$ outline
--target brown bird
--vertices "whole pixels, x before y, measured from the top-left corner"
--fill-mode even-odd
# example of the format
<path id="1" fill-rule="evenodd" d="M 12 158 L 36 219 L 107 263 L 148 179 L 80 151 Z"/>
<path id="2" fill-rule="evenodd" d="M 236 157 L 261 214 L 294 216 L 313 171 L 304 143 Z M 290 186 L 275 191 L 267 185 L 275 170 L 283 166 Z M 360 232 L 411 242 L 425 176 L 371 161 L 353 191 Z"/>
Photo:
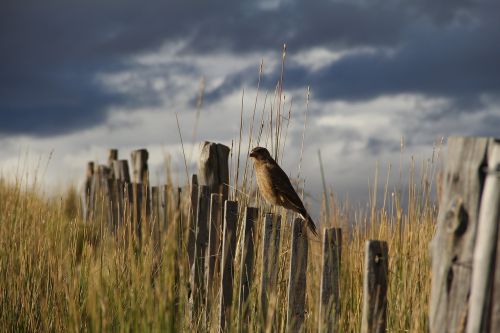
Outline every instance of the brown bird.
<path id="1" fill-rule="evenodd" d="M 266 201 L 271 204 L 281 206 L 297 213 L 307 222 L 307 225 L 314 235 L 318 236 L 315 223 L 307 212 L 300 198 L 293 187 L 287 175 L 271 156 L 268 150 L 262 147 L 254 147 L 249 156 L 253 159 L 258 187 L 260 192 Z"/>

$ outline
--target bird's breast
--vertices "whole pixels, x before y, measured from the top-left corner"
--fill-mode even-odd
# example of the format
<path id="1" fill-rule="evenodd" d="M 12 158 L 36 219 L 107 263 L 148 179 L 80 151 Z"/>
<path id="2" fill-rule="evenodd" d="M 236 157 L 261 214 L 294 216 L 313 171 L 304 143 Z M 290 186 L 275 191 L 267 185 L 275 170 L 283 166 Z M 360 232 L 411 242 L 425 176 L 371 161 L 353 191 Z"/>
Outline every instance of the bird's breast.
<path id="1" fill-rule="evenodd" d="M 270 168 L 264 164 L 256 167 L 256 175 L 258 187 L 261 194 L 265 200 L 272 204 L 277 205 L 281 204 L 279 198 L 275 193 L 272 174 Z"/>

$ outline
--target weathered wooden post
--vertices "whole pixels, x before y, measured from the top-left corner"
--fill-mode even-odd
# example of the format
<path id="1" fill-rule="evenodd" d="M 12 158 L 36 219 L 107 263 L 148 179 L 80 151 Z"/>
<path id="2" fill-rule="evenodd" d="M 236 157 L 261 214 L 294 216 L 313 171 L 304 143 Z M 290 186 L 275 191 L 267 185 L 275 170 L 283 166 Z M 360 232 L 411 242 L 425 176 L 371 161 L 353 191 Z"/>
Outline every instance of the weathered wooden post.
<path id="1" fill-rule="evenodd" d="M 167 230 L 169 223 L 170 200 L 171 186 L 169 185 L 163 185 L 162 188 L 161 206 L 160 223 L 160 230 L 164 231 Z"/>
<path id="2" fill-rule="evenodd" d="M 269 314 L 268 308 L 269 302 L 271 297 L 276 297 L 278 268 L 281 221 L 281 216 L 268 213 L 265 217 L 263 225 L 262 258 L 261 284 L 260 294 L 259 292 L 261 322 L 267 327 L 273 320 L 273 318 L 268 318 Z"/>
<path id="3" fill-rule="evenodd" d="M 363 307 L 361 333 L 384 333 L 386 329 L 387 289 L 388 281 L 388 248 L 387 243 L 383 241 L 372 240 L 366 242 L 365 259 L 365 266 L 363 286 Z"/>
<path id="4" fill-rule="evenodd" d="M 212 309 L 215 308 L 216 302 L 214 302 L 215 296 L 218 292 L 216 276 L 220 270 L 220 258 L 221 254 L 220 237 L 222 230 L 222 212 L 221 208 L 222 204 L 221 195 L 213 193 L 211 195 L 210 205 L 209 236 L 206 259 L 206 266 L 205 270 L 206 274 L 206 286 L 207 296 L 206 300 L 207 318 L 208 319 L 212 318 Z"/>
<path id="5" fill-rule="evenodd" d="M 132 188 L 133 194 L 133 222 L 135 226 L 135 232 L 140 242 L 142 235 L 142 223 L 143 217 L 149 216 L 149 197 L 148 182 L 149 178 L 147 161 L 149 156 L 146 149 L 132 150 L 131 156 L 133 171 L 133 184 Z"/>
<path id="6" fill-rule="evenodd" d="M 88 221 L 90 216 L 92 215 L 91 212 L 93 208 L 93 204 L 92 204 L 91 200 L 94 196 L 91 194 L 92 186 L 92 182 L 94 174 L 94 162 L 90 161 L 87 163 L 86 174 L 85 179 L 83 187 L 82 200 L 82 208 L 84 221 Z"/>
<path id="7" fill-rule="evenodd" d="M 194 258 L 195 246 L 195 228 L 196 218 L 198 203 L 198 179 L 196 174 L 193 174 L 190 186 L 191 186 L 190 191 L 190 204 L 188 224 L 188 231 L 187 250 L 189 265 L 191 268 L 193 263 Z"/>
<path id="8" fill-rule="evenodd" d="M 151 186 L 151 206 L 150 231 L 152 239 L 154 244 L 155 250 L 159 251 L 160 241 L 160 209 L 161 211 L 160 202 L 160 188 L 157 186 Z"/>
<path id="9" fill-rule="evenodd" d="M 148 159 L 149 155 L 147 149 L 140 149 L 132 151 L 131 156 L 133 171 L 133 183 L 144 183 L 148 181 L 149 174 L 148 173 Z"/>
<path id="10" fill-rule="evenodd" d="M 464 137 L 451 137 L 448 141 L 448 153 L 443 177 L 442 192 L 435 236 L 431 243 L 432 261 L 432 277 L 430 307 L 430 333 L 453 332 L 465 332 L 468 320 L 469 297 L 471 290 L 471 282 L 473 262 L 473 254 L 478 226 L 478 219 L 480 203 L 486 174 L 484 170 L 488 162 L 488 147 L 494 143 L 493 139 Z"/>
<path id="11" fill-rule="evenodd" d="M 302 330 L 302 326 L 305 318 L 305 305 L 306 279 L 308 255 L 308 242 L 305 221 L 299 218 L 296 218 L 293 223 L 291 247 L 290 265 L 288 291 L 287 322 L 287 332 L 298 332 Z"/>
<path id="12" fill-rule="evenodd" d="M 112 162 L 113 176 L 114 174 L 115 179 L 119 180 L 125 183 L 130 183 L 130 178 L 128 161 L 126 160 L 117 160 Z"/>
<path id="13" fill-rule="evenodd" d="M 229 147 L 219 143 L 214 143 L 205 141 L 201 145 L 201 151 L 198 164 L 199 183 L 202 185 L 208 185 L 210 188 L 210 193 L 217 193 L 222 194 L 222 199 L 224 203 L 228 198 L 229 171 L 228 160 L 230 150 Z"/>
<path id="14" fill-rule="evenodd" d="M 341 256 L 342 234 L 340 228 L 329 228 L 324 231 L 322 256 L 323 264 L 321 279 L 320 301 L 319 312 L 319 332 L 332 332 L 336 331 L 336 324 L 340 311 L 339 292 L 340 294 L 339 283 L 340 276 Z"/>
<path id="15" fill-rule="evenodd" d="M 176 238 L 176 246 L 174 246 L 173 266 L 174 268 L 174 282 L 173 289 L 174 301 L 173 318 L 171 327 L 170 331 L 173 332 L 177 331 L 176 328 L 180 331 L 180 325 L 178 325 L 178 319 L 181 315 L 180 302 L 180 276 L 181 274 L 180 263 L 182 256 L 184 245 L 183 234 L 183 225 L 181 209 L 181 200 L 182 190 L 179 186 L 177 189 L 176 202 L 176 213 L 174 221 L 175 225 L 174 230 Z"/>
<path id="16" fill-rule="evenodd" d="M 117 178 L 115 173 L 114 166 L 114 161 L 115 163 L 118 159 L 118 149 L 109 149 L 108 152 L 108 160 L 107 167 L 108 167 L 110 171 L 109 176 L 112 180 L 113 179 Z"/>
<path id="17" fill-rule="evenodd" d="M 253 207 L 247 207 L 245 212 L 241 249 L 241 260 L 239 289 L 238 316 L 239 320 L 238 321 L 239 331 L 247 331 L 246 325 L 248 325 L 250 312 L 246 303 L 253 283 L 254 257 L 255 227 L 258 216 L 258 209 Z"/>
<path id="18" fill-rule="evenodd" d="M 233 291 L 234 263 L 234 259 L 236 248 L 237 235 L 238 207 L 238 203 L 235 201 L 226 201 L 224 208 L 224 223 L 222 239 L 221 281 L 219 309 L 219 331 L 224 331 L 226 327 L 230 327 L 231 310 Z"/>
<path id="19" fill-rule="evenodd" d="M 469 301 L 469 307 L 467 323 L 467 333 L 482 332 L 496 332 L 498 331 L 489 329 L 490 323 L 490 317 L 492 314 L 494 323 L 500 317 L 500 313 L 490 312 L 489 305 L 496 302 L 497 308 L 500 300 L 492 298 L 494 287 L 494 283 L 495 269 L 500 269 L 494 265 L 497 251 L 498 229 L 498 225 L 500 221 L 500 142 L 489 141 L 487 157 L 486 175 L 483 192 L 482 192 L 476 241 L 474 250 L 471 283 L 471 291 Z"/>
<path id="20" fill-rule="evenodd" d="M 205 272 L 205 258 L 208 239 L 208 224 L 209 202 L 210 197 L 208 186 L 199 186 L 199 192 L 198 205 L 195 228 L 195 245 L 194 258 L 191 270 L 191 278 L 192 316 L 192 321 L 198 321 L 201 307 L 205 304 L 205 288 L 204 284 Z"/>

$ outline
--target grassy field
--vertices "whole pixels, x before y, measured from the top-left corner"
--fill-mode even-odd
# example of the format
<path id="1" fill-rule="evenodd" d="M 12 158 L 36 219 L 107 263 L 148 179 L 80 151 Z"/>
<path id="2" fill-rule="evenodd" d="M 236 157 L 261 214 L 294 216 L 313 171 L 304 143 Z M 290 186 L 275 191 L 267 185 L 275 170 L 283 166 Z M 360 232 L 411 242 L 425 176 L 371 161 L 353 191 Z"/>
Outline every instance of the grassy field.
<path id="1" fill-rule="evenodd" d="M 185 312 L 187 295 L 186 259 L 182 250 L 176 252 L 173 221 L 162 237 L 160 262 L 156 257 L 152 242 L 146 241 L 139 247 L 110 232 L 101 218 L 88 225 L 82 222 L 78 194 L 71 188 L 59 197 L 45 197 L 40 194 L 36 184 L 28 185 L 20 181 L 14 183 L 0 180 L 0 326 L 2 331 L 10 332 L 143 331 L 187 331 L 203 322 L 201 318 L 190 320 Z M 430 195 L 432 166 L 424 167 L 419 177 L 410 169 L 410 185 L 405 192 L 387 190 L 377 205 L 373 196 L 368 210 L 354 210 L 345 203 L 339 203 L 330 196 L 330 222 L 322 216 L 323 225 L 341 226 L 344 230 L 341 271 L 341 311 L 339 326 L 341 332 L 359 332 L 361 322 L 362 276 L 364 261 L 364 242 L 369 239 L 387 240 L 389 248 L 388 328 L 389 332 L 424 332 L 428 323 L 428 302 L 430 290 L 430 262 L 428 246 L 434 232 L 437 208 Z M 317 331 L 320 273 L 320 241 L 311 239 L 308 273 L 306 331 Z M 276 321 L 275 329 L 283 332 L 286 314 L 287 263 L 289 251 L 290 227 L 288 222 L 282 232 L 278 300 L 271 308 Z M 188 198 L 184 196 L 180 210 L 173 205 L 168 214 L 171 221 L 188 218 Z M 252 331 L 259 329 L 261 323 L 255 315 L 251 321 L 243 324 Z M 251 295 L 248 306 L 255 309 L 257 299 Z M 405 195 L 409 206 L 402 208 L 400 203 Z M 176 268 L 180 269 L 180 279 L 176 282 L 174 274 Z M 179 300 L 174 299 L 176 287 L 179 291 Z M 239 324 L 233 319 L 233 330 Z"/>
<path id="2" fill-rule="evenodd" d="M 102 213 L 91 223 L 85 224 L 82 218 L 79 193 L 73 188 L 58 196 L 41 194 L 41 184 L 24 182 L 22 176 L 13 180 L 0 179 L 0 332 L 190 332 L 206 327 L 213 329 L 215 322 L 213 314 L 205 316 L 205 308 L 197 318 L 188 318 L 188 266 L 185 244 L 178 249 L 175 228 L 181 220 L 186 227 L 189 216 L 188 186 L 184 183 L 180 205 L 169 205 L 168 216 L 169 223 L 159 242 L 146 236 L 140 245 L 132 240 L 127 228 L 119 229 L 117 235 L 110 232 Z M 428 303 L 430 291 L 430 272 L 429 243 L 433 235 L 438 208 L 435 202 L 439 164 L 439 148 L 431 158 L 416 168 L 412 157 L 408 170 L 402 170 L 404 189 L 389 185 L 389 180 L 380 180 L 376 169 L 369 202 L 361 208 L 352 208 L 349 202 L 341 201 L 332 193 L 323 193 L 320 227 L 333 226 L 343 228 L 340 286 L 341 303 L 338 324 L 339 332 L 359 332 L 361 324 L 362 292 L 365 241 L 371 239 L 386 240 L 389 247 L 388 332 L 426 332 L 428 324 Z M 245 205 L 257 206 L 261 214 L 258 225 L 261 230 L 263 212 L 269 209 L 254 190 L 253 171 L 247 160 L 239 158 L 253 146 L 266 145 L 279 162 L 283 160 L 291 114 L 291 103 L 284 105 L 282 74 L 273 97 L 257 93 L 255 105 L 251 114 L 245 118 L 242 104 L 239 139 L 231 148 L 230 194 L 240 203 L 239 227 Z M 278 290 L 274 301 L 270 302 L 269 318 L 274 318 L 274 326 L 263 327 L 263 322 L 257 314 L 257 282 L 253 285 L 247 305 L 252 314 L 248 322 L 238 323 L 234 304 L 229 331 L 237 331 L 238 326 L 249 331 L 285 331 L 291 216 L 282 211 L 276 211 L 287 217 L 282 229 L 279 256 Z M 321 240 L 312 238 L 309 242 L 309 257 L 307 279 L 305 332 L 317 332 L 321 259 Z M 260 274 L 261 252 L 257 250 L 255 276 Z M 256 109 L 258 98 L 265 98 L 261 115 Z M 307 126 L 309 91 L 304 115 L 304 133 Z M 235 255 L 235 267 L 239 267 L 239 255 Z M 193 143 L 196 138 L 197 122 L 194 126 Z M 241 145 L 244 137 L 249 137 L 248 143 Z M 235 283 L 240 278 L 236 269 Z M 296 181 L 301 183 L 300 170 Z M 174 199 L 176 190 L 168 196 Z M 173 191 L 178 184 L 170 184 Z M 246 125 L 243 119 L 252 119 Z M 145 225 L 156 222 L 146 220 Z"/>

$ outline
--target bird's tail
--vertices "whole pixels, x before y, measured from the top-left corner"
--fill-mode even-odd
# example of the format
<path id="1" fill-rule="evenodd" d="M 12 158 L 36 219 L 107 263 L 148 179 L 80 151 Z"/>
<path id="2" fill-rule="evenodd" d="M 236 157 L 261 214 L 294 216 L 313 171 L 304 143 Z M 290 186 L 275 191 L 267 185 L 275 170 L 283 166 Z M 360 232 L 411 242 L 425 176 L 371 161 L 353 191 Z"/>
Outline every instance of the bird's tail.
<path id="1" fill-rule="evenodd" d="M 316 227 L 315 223 L 314 222 L 310 216 L 306 211 L 304 214 L 301 214 L 304 219 L 305 220 L 310 231 L 317 237 L 319 237 Z"/>

